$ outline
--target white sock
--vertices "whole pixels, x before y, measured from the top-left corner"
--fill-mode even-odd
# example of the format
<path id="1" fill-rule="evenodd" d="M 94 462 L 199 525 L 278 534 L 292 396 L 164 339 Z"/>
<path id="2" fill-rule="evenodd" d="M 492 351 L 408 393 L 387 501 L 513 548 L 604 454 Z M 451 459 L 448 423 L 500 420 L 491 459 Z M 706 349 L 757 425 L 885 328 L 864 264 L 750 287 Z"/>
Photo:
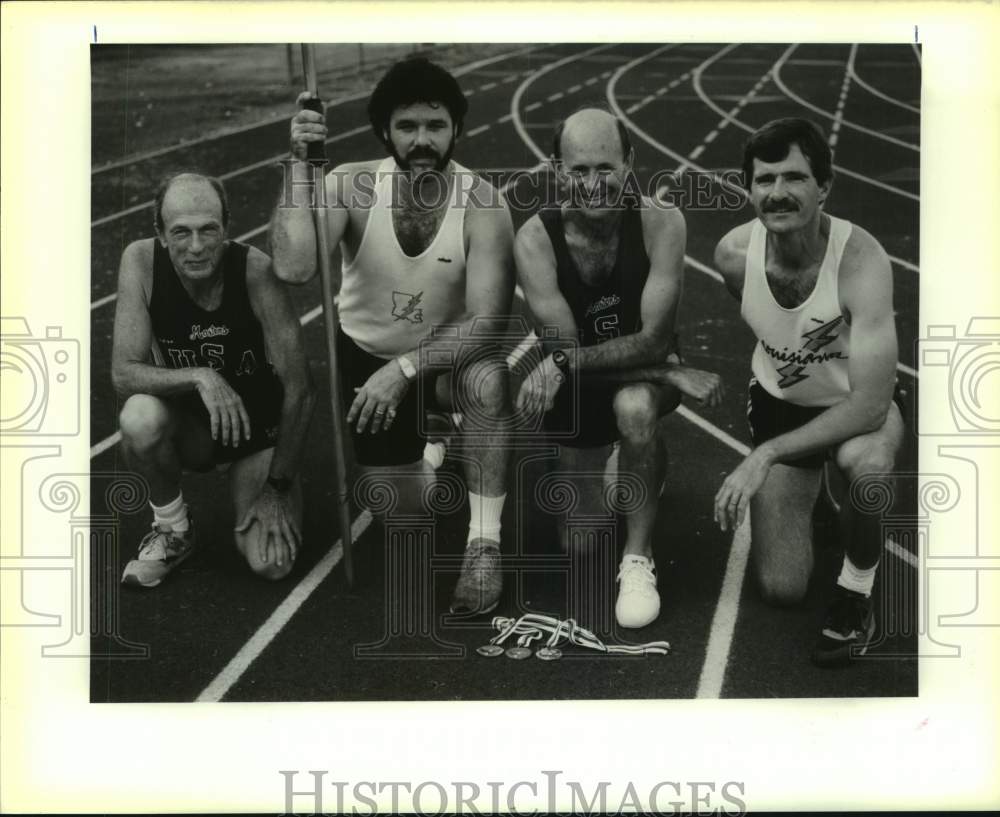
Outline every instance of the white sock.
<path id="1" fill-rule="evenodd" d="M 468 495 L 470 507 L 470 523 L 467 544 L 478 538 L 483 538 L 500 543 L 501 516 L 506 494 L 496 497 L 486 497 L 475 494 L 470 491 Z"/>
<path id="2" fill-rule="evenodd" d="M 174 500 L 160 507 L 150 503 L 154 514 L 154 521 L 159 527 L 172 530 L 179 533 L 183 533 L 189 530 L 189 523 L 187 507 L 183 500 L 183 496 L 181 492 Z"/>
<path id="3" fill-rule="evenodd" d="M 845 553 L 842 569 L 837 581 L 838 585 L 848 590 L 862 594 L 869 598 L 872 591 L 878 563 L 867 569 L 863 569 L 856 567 Z"/>

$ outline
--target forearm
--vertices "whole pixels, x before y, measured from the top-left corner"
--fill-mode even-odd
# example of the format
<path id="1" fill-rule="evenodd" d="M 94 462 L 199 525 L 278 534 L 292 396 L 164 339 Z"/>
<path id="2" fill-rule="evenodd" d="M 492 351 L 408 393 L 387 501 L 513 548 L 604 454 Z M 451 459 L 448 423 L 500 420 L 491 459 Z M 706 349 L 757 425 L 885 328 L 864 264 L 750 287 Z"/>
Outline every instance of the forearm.
<path id="1" fill-rule="evenodd" d="M 457 325 L 457 336 L 453 333 L 445 337 L 432 337 L 424 341 L 417 347 L 405 353 L 405 357 L 414 365 L 418 377 L 431 374 L 438 374 L 453 369 L 456 363 L 469 358 L 479 347 L 486 348 L 494 345 L 499 355 L 500 346 L 496 339 L 503 336 L 508 321 L 506 317 L 495 319 L 496 325 L 484 324 L 484 316 L 472 316 Z"/>
<path id="2" fill-rule="evenodd" d="M 315 404 L 315 394 L 311 386 L 306 384 L 287 387 L 284 393 L 276 445 L 269 472 L 271 476 L 282 478 L 291 478 L 298 474 L 301 462 L 302 450 Z"/>
<path id="3" fill-rule="evenodd" d="M 291 160 L 284 164 L 283 190 L 273 215 L 270 227 L 270 244 L 275 275 L 281 280 L 292 283 L 303 283 L 311 279 L 316 271 L 317 248 L 313 214 L 311 204 L 313 193 L 313 167 L 307 162 Z M 322 175 L 317 167 L 315 171 L 322 187 Z"/>
<path id="4" fill-rule="evenodd" d="M 774 438 L 760 446 L 769 460 L 779 462 L 791 460 L 824 450 L 850 439 L 877 430 L 884 422 L 889 403 L 856 393 L 852 393 L 842 401 L 832 406 L 803 426 Z"/>
<path id="5" fill-rule="evenodd" d="M 200 367 L 193 367 L 173 369 L 140 362 L 129 362 L 114 367 L 112 373 L 113 386 L 120 397 L 127 398 L 136 394 L 146 394 L 160 396 L 167 396 L 196 391 L 203 371 Z"/>
<path id="6" fill-rule="evenodd" d="M 673 373 L 678 369 L 680 364 L 664 363 L 659 365 L 609 370 L 589 370 L 578 371 L 577 376 L 584 382 L 626 383 L 641 382 L 647 382 L 659 385 L 667 385 L 673 383 Z"/>
<path id="7" fill-rule="evenodd" d="M 597 373 L 619 373 L 627 369 L 633 370 L 648 367 L 657 367 L 669 352 L 669 342 L 665 339 L 661 340 L 649 335 L 639 333 L 616 338 L 591 346 L 576 346 L 565 349 L 569 362 L 570 371 L 587 377 Z"/>

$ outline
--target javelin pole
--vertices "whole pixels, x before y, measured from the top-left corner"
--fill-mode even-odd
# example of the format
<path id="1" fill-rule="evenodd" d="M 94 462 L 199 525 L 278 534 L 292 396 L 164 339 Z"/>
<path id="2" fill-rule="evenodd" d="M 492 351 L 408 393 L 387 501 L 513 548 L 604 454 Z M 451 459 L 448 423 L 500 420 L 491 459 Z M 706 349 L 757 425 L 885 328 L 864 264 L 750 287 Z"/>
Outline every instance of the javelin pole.
<path id="1" fill-rule="evenodd" d="M 336 340 L 338 333 L 339 318 L 335 302 L 330 257 L 328 222 L 325 195 L 323 162 L 326 158 L 325 145 L 321 142 L 309 143 L 308 153 L 316 198 L 312 209 L 315 226 L 318 261 L 322 287 L 322 301 L 327 350 L 329 364 L 328 368 L 332 415 L 335 483 L 339 505 L 339 515 L 345 574 L 349 588 L 353 586 L 352 540 L 350 507 L 348 499 L 344 420 Z M 305 104 L 307 108 L 322 113 L 324 108 L 319 97 L 314 48 L 312 44 L 302 44 L 302 56 L 306 88 L 314 97 Z"/>

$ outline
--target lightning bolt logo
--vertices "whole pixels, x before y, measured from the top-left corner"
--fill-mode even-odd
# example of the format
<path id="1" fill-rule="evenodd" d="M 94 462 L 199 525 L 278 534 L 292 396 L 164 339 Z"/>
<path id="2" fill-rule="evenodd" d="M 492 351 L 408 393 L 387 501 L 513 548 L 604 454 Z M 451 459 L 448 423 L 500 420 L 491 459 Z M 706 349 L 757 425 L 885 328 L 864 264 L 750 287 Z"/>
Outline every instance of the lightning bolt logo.
<path id="1" fill-rule="evenodd" d="M 395 320 L 407 320 L 413 323 L 422 323 L 422 309 L 417 308 L 422 299 L 423 293 L 422 291 L 416 294 L 407 293 L 398 291 L 393 291 L 392 295 L 393 305 L 392 314 Z"/>
<path id="2" fill-rule="evenodd" d="M 807 351 L 816 351 L 823 348 L 837 339 L 839 332 L 835 331 L 844 320 L 843 316 L 841 315 L 803 334 L 806 341 L 803 348 Z"/>
<path id="3" fill-rule="evenodd" d="M 790 363 L 775 370 L 782 377 L 778 383 L 778 387 L 784 389 L 796 384 L 808 378 L 808 375 L 802 374 L 806 367 L 800 364 L 794 363 Z"/>

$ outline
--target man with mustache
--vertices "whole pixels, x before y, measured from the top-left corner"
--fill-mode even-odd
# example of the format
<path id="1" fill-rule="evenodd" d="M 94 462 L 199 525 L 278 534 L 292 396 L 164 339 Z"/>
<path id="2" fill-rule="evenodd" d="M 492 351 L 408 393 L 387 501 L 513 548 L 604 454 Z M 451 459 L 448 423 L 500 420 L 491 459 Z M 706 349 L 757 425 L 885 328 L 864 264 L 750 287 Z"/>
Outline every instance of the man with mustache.
<path id="1" fill-rule="evenodd" d="M 794 604 L 804 598 L 813 565 L 811 514 L 820 487 L 820 470 L 829 458 L 851 482 L 868 477 L 891 491 L 891 476 L 904 431 L 898 393 L 894 390 L 897 344 L 892 301 L 892 271 L 885 250 L 865 229 L 823 212 L 833 181 L 831 150 L 820 128 L 808 120 L 791 118 L 772 121 L 748 137 L 743 158 L 744 183 L 758 218 L 731 230 L 718 244 L 714 258 L 731 294 L 741 301 L 741 314 L 757 336 L 748 395 L 748 420 L 754 449 L 725 480 L 715 498 L 715 517 L 724 531 L 739 525 L 750 508 L 753 564 L 764 599 L 776 605 Z M 882 546 L 879 517 L 845 498 L 841 523 L 846 537 L 845 553 L 833 601 L 811 659 L 820 666 L 842 664 L 865 652 L 875 630 L 871 595 Z"/>
<path id="2" fill-rule="evenodd" d="M 195 551 L 195 530 L 180 488 L 183 470 L 206 471 L 217 465 L 227 467 L 237 522 L 235 545 L 257 575 L 276 581 L 290 572 L 300 543 L 301 487 L 296 473 L 313 405 L 313 393 L 302 340 L 302 331 L 284 287 L 273 276 L 269 258 L 262 251 L 227 239 L 229 208 L 225 191 L 219 180 L 185 172 L 162 183 L 154 205 L 156 237 L 133 242 L 122 252 L 112 351 L 112 383 L 125 402 L 120 413 L 121 445 L 127 464 L 148 481 L 154 521 L 152 531 L 142 540 L 137 557 L 127 564 L 121 581 L 128 586 L 154 588 Z"/>
<path id="3" fill-rule="evenodd" d="M 633 152 L 625 126 L 608 111 L 588 107 L 572 114 L 555 130 L 552 157 L 563 201 L 534 215 L 518 232 L 514 248 L 518 277 L 547 355 L 520 387 L 518 406 L 528 411 L 545 411 L 544 426 L 561 443 L 560 469 L 570 476 L 605 467 L 611 481 L 630 474 L 640 500 L 625 515 L 627 535 L 622 551 L 615 615 L 620 627 L 640 628 L 653 622 L 660 610 L 652 540 L 660 489 L 666 475 L 667 457 L 657 420 L 677 408 L 683 392 L 707 405 L 717 405 L 723 396 L 719 376 L 681 365 L 674 330 L 681 294 L 686 227 L 680 211 L 637 195 L 632 174 Z M 577 513 L 602 513 L 599 497 L 578 502 Z"/>
<path id="4" fill-rule="evenodd" d="M 398 495 L 397 513 L 418 512 L 434 475 L 432 465 L 422 457 L 425 444 L 425 409 L 432 403 L 463 413 L 464 468 L 470 506 L 470 522 L 462 570 L 451 605 L 453 612 L 487 612 L 497 605 L 501 591 L 500 532 L 508 454 L 509 396 L 507 362 L 497 345 L 482 339 L 482 328 L 504 329 L 513 293 L 512 221 L 499 192 L 478 175 L 450 160 L 467 111 L 467 102 L 453 75 L 423 58 L 411 58 L 393 65 L 374 89 L 367 108 L 373 132 L 390 154 L 388 158 L 340 165 L 326 176 L 325 203 L 329 208 L 330 247 L 341 246 L 342 268 L 339 308 L 342 330 L 337 340 L 347 423 L 351 428 L 355 458 L 363 473 L 390 479 Z M 316 238 L 306 195 L 278 205 L 270 231 L 276 272 L 281 279 L 301 284 L 316 272 Z M 309 144 L 327 139 L 324 115 L 301 109 L 291 121 L 292 179 L 297 187 L 312 176 L 306 157 Z"/>

